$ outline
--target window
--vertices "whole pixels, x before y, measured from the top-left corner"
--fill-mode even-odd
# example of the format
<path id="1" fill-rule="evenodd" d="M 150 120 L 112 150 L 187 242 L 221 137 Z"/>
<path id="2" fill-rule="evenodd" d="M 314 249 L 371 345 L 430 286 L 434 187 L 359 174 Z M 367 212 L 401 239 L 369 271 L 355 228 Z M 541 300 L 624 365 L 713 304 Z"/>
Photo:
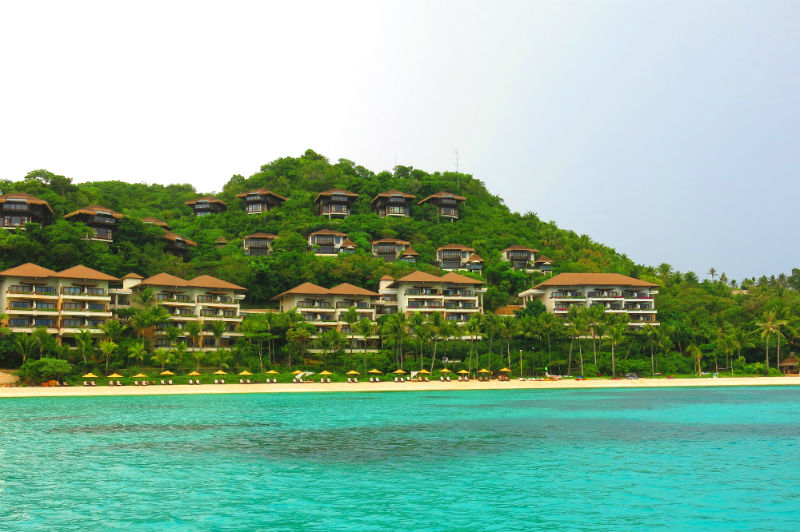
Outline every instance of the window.
<path id="1" fill-rule="evenodd" d="M 98 327 L 104 324 L 104 320 L 93 319 L 89 319 L 88 322 L 88 326 L 91 327 Z"/>
<path id="2" fill-rule="evenodd" d="M 95 296 L 101 296 L 105 295 L 105 290 L 102 288 L 97 288 L 89 287 L 86 292 L 88 295 Z"/>
<path id="3" fill-rule="evenodd" d="M 53 302 L 44 302 L 40 301 L 36 303 L 36 306 L 37 310 L 55 310 L 55 303 Z"/>
<path id="4" fill-rule="evenodd" d="M 83 305 L 82 303 L 72 302 L 66 302 L 62 303 L 62 310 L 66 310 L 64 311 L 71 310 L 73 311 L 78 310 L 83 310 Z"/>
<path id="5" fill-rule="evenodd" d="M 9 320 L 9 323 L 11 327 L 28 327 L 31 325 L 30 324 L 29 320 L 25 319 L 17 318 L 13 318 Z"/>
<path id="6" fill-rule="evenodd" d="M 82 291 L 83 290 L 79 287 L 62 287 L 62 294 L 67 295 L 81 295 Z"/>
<path id="7" fill-rule="evenodd" d="M 82 325 L 82 320 L 78 319 L 63 319 L 62 322 L 62 327 L 67 328 L 80 328 Z"/>
<path id="8" fill-rule="evenodd" d="M 49 327 L 54 327 L 55 325 L 55 321 L 50 319 L 35 318 L 34 321 L 35 326 L 40 327 L 38 326 Z"/>
<path id="9" fill-rule="evenodd" d="M 89 303 L 88 307 L 90 311 L 98 311 L 102 312 L 106 310 L 104 304 L 100 303 Z"/>
<path id="10" fill-rule="evenodd" d="M 33 307 L 32 302 L 26 301 L 12 301 L 11 304 L 11 309 L 14 310 L 30 309 Z"/>

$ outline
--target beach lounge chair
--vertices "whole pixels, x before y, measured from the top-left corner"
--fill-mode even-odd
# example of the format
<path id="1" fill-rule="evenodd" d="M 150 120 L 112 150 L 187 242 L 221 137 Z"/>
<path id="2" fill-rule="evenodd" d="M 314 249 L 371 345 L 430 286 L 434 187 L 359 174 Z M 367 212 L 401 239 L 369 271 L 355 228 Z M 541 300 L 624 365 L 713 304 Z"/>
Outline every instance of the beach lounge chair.
<path id="1" fill-rule="evenodd" d="M 111 386 L 115 385 L 114 384 L 114 381 L 108 381 L 108 385 Z"/>
<path id="2" fill-rule="evenodd" d="M 168 384 L 171 385 L 173 384 L 173 381 L 172 380 L 168 380 Z"/>
<path id="3" fill-rule="evenodd" d="M 134 384 L 136 386 L 140 385 L 139 384 L 139 381 L 134 381 L 133 385 Z"/>
<path id="4" fill-rule="evenodd" d="M 223 379 L 221 379 L 221 384 L 225 384 L 225 380 Z"/>
<path id="5" fill-rule="evenodd" d="M 214 379 L 214 384 L 219 384 L 219 383 L 218 379 Z"/>
<path id="6" fill-rule="evenodd" d="M 329 376 L 327 379 L 327 383 L 331 383 L 331 379 Z"/>
<path id="7" fill-rule="evenodd" d="M 122 386 L 121 382 L 120 381 L 116 381 L 116 385 L 118 386 Z"/>
<path id="8" fill-rule="evenodd" d="M 444 376 L 440 376 L 440 381 L 444 382 L 445 380 Z"/>
<path id="9" fill-rule="evenodd" d="M 240 384 L 244 384 L 244 380 L 243 379 L 239 379 Z"/>
<path id="10" fill-rule="evenodd" d="M 83 381 L 83 386 L 87 386 L 90 385 L 86 382 L 88 381 Z"/>
<path id="11" fill-rule="evenodd" d="M 353 382 L 352 381 L 352 380 L 349 376 L 347 379 L 348 384 L 349 383 Z"/>
<path id="12" fill-rule="evenodd" d="M 191 379 L 189 379 L 188 382 L 189 385 L 193 384 L 193 380 Z"/>
<path id="13" fill-rule="evenodd" d="M 164 380 L 160 380 L 160 384 L 163 385 L 165 384 L 165 381 Z"/>
<path id="14" fill-rule="evenodd" d="M 272 381 L 273 383 L 277 383 L 277 379 L 275 378 L 273 378 Z"/>
<path id="15" fill-rule="evenodd" d="M 370 382 L 374 382 L 374 378 L 372 377 L 370 377 L 369 380 Z"/>
<path id="16" fill-rule="evenodd" d="M 92 386 L 96 386 L 96 385 L 95 381 L 90 381 L 90 385 Z"/>

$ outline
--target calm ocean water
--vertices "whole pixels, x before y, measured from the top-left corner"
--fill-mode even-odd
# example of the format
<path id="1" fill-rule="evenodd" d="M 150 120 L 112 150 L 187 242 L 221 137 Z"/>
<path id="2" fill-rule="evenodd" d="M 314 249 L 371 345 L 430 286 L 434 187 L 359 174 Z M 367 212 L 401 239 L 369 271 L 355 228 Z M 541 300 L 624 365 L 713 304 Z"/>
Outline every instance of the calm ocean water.
<path id="1" fill-rule="evenodd" d="M 8 531 L 97 530 L 285 531 L 446 530 L 618 530 L 622 531 L 797 530 L 800 507 L 800 389 L 744 388 L 583 390 L 233 395 L 9 399 L 0 401 L 0 529 Z"/>

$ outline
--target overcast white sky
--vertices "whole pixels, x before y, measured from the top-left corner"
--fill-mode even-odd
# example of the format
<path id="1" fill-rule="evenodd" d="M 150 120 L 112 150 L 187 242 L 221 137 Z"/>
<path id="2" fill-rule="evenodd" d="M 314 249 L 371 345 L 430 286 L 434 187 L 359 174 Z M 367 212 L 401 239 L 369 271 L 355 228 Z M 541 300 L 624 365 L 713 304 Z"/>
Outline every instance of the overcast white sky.
<path id="1" fill-rule="evenodd" d="M 201 192 L 216 192 L 232 174 L 252 175 L 263 163 L 312 148 L 335 161 L 343 156 L 378 172 L 403 163 L 429 171 L 455 169 L 455 149 L 459 149 L 461 170 L 474 174 L 515 211 L 528 211 L 607 244 L 645 264 L 671 263 L 675 268 L 705 273 L 711 266 L 733 278 L 790 271 L 800 265 L 797 232 L 800 65 L 800 3 L 773 1 L 376 2 L 0 2 L 0 178 L 18 179 L 32 169 L 43 168 L 80 180 L 118 179 L 134 182 L 191 182 Z"/>

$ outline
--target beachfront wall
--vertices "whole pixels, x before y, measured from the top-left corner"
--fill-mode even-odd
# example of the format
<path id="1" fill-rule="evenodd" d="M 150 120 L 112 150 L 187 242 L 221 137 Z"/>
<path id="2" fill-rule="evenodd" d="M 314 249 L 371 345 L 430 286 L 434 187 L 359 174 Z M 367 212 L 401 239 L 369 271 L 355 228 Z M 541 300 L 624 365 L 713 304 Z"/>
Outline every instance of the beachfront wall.
<path id="1" fill-rule="evenodd" d="M 520 303 L 522 307 L 533 301 L 539 301 L 544 304 L 548 312 L 566 319 L 570 308 L 602 307 L 606 314 L 627 314 L 629 318 L 629 326 L 640 327 L 647 324 L 658 325 L 654 296 L 658 293 L 658 285 L 618 274 L 594 273 L 562 273 L 519 294 Z"/>
<path id="2" fill-rule="evenodd" d="M 49 333 L 55 336 L 58 343 L 73 343 L 72 335 L 88 329 L 95 337 L 103 334 L 100 326 L 112 317 L 108 284 L 119 279 L 83 266 L 78 266 L 58 272 L 30 263 L 0 272 L 0 307 L 7 316 L 6 324 L 13 333 L 32 333 L 35 328 L 42 327 Z"/>

